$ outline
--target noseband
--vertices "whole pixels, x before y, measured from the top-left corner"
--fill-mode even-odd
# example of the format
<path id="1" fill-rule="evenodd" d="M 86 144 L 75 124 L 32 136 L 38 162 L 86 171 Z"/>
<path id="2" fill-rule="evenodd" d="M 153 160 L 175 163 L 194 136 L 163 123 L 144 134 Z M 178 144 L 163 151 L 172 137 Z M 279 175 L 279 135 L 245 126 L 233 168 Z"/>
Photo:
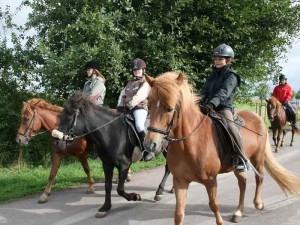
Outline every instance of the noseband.
<path id="1" fill-rule="evenodd" d="M 29 126 L 28 126 L 23 134 L 18 132 L 18 134 L 24 137 L 25 137 L 26 140 L 29 141 L 31 137 L 33 132 L 34 132 L 33 129 L 36 116 L 36 110 L 33 110 L 33 115 L 30 122 Z M 27 133 L 30 128 L 29 135 L 28 137 L 27 134 Z"/>
<path id="2" fill-rule="evenodd" d="M 204 116 L 204 120 L 203 118 L 196 127 L 191 133 L 186 136 L 184 136 L 180 138 L 174 138 L 169 136 L 169 134 L 172 128 L 174 123 L 176 111 L 178 114 L 178 120 L 180 117 L 180 108 L 178 104 L 176 106 L 176 110 L 175 108 L 174 113 L 170 122 L 168 125 L 167 129 L 165 130 L 158 128 L 149 126 L 147 129 L 150 131 L 162 134 L 163 135 L 165 135 L 164 139 L 170 142 L 176 142 L 184 140 L 188 138 L 193 135 L 193 134 L 208 117 L 209 116 Z"/>
<path id="3" fill-rule="evenodd" d="M 169 134 L 173 126 L 175 118 L 175 113 L 178 112 L 178 119 L 180 115 L 179 107 L 177 105 L 176 108 L 174 112 L 171 120 L 169 124 L 168 125 L 166 130 L 162 130 L 164 129 L 149 126 L 147 129 L 148 130 L 154 132 L 159 133 L 166 136 L 166 140 L 168 138 L 168 134 Z"/>

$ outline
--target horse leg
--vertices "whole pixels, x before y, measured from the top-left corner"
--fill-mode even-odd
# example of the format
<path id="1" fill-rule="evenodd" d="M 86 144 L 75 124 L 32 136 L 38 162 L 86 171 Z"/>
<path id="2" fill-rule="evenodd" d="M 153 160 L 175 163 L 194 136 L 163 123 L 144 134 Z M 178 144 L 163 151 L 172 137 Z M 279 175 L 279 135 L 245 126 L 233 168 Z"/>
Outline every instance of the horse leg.
<path id="1" fill-rule="evenodd" d="M 243 214 L 244 210 L 244 203 L 246 187 L 246 183 L 247 179 L 246 178 L 246 174 L 243 172 L 239 173 L 235 172 L 234 173 L 238 180 L 239 189 L 240 189 L 239 203 L 237 209 L 237 210 L 233 215 L 231 221 L 235 223 L 241 222 Z"/>
<path id="2" fill-rule="evenodd" d="M 255 196 L 253 201 L 254 205 L 257 210 L 263 210 L 264 208 L 264 204 L 261 197 L 261 192 L 263 181 L 259 176 L 255 174 L 256 183 L 256 187 Z M 258 166 L 257 170 L 263 177 L 264 173 L 263 165 L 259 166 Z"/>
<path id="3" fill-rule="evenodd" d="M 216 224 L 219 225 L 223 225 L 223 220 L 219 211 L 219 205 L 217 197 L 217 184 L 216 177 L 212 178 L 214 179 L 209 179 L 205 185 L 208 194 L 209 200 L 209 204 L 210 208 L 213 212 L 215 216 L 216 220 Z"/>
<path id="4" fill-rule="evenodd" d="M 280 130 L 282 131 L 282 137 L 280 147 L 283 147 L 284 145 L 284 141 L 286 134 L 286 130 L 284 129 Z"/>
<path id="5" fill-rule="evenodd" d="M 39 198 L 38 203 L 46 203 L 49 195 L 50 195 L 51 191 L 52 184 L 57 174 L 57 172 L 61 164 L 61 162 L 64 156 L 62 153 L 58 153 L 57 151 L 53 149 L 53 152 L 51 158 L 51 167 L 50 174 L 48 179 L 48 183 L 43 193 Z"/>
<path id="6" fill-rule="evenodd" d="M 189 186 L 189 182 L 186 182 L 188 181 L 182 179 L 180 180 L 178 179 L 173 176 L 173 183 L 175 191 L 176 201 L 176 206 L 174 216 L 174 224 L 177 225 L 182 225 L 185 213 L 185 206 L 187 190 Z"/>
<path id="7" fill-rule="evenodd" d="M 102 161 L 104 163 L 102 163 L 105 176 L 105 201 L 102 207 L 100 208 L 99 209 L 96 215 L 97 218 L 102 218 L 106 216 L 108 211 L 111 209 L 111 195 L 112 185 L 113 171 L 114 167 L 110 165 L 106 164 Z"/>
<path id="8" fill-rule="evenodd" d="M 159 185 L 158 190 L 157 188 L 156 194 L 154 198 L 155 201 L 160 201 L 162 199 L 163 195 L 163 193 L 166 181 L 170 173 L 170 171 L 166 162 L 165 168 L 165 172 L 162 180 L 160 184 Z"/>
<path id="9" fill-rule="evenodd" d="M 127 182 L 130 182 L 132 178 L 131 172 L 132 173 L 131 169 L 129 167 L 128 173 L 126 179 Z"/>
<path id="10" fill-rule="evenodd" d="M 292 128 L 292 136 L 290 146 L 293 146 L 294 144 L 294 139 L 295 129 Z"/>
<path id="11" fill-rule="evenodd" d="M 91 178 L 90 170 L 87 159 L 87 156 L 85 152 L 78 157 L 84 170 L 86 174 L 88 179 L 88 183 L 89 185 L 87 191 L 88 194 L 93 193 L 94 193 L 94 181 L 92 177 Z"/>
<path id="12" fill-rule="evenodd" d="M 126 193 L 124 188 L 124 184 L 129 170 L 130 165 L 122 165 L 119 169 L 118 167 L 119 175 L 119 180 L 118 184 L 117 189 L 118 194 L 123 197 L 128 201 L 139 201 L 141 200 L 141 196 L 139 194 L 135 193 Z"/>

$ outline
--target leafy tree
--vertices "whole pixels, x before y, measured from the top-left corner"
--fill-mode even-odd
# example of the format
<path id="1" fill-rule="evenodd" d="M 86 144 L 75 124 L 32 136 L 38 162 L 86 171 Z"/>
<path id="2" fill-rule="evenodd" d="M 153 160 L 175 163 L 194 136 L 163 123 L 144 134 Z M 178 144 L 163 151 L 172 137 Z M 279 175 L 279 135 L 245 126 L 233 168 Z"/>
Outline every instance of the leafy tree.
<path id="1" fill-rule="evenodd" d="M 70 92 L 82 87 L 85 77 L 83 66 L 88 59 L 96 58 L 101 62 L 103 72 L 107 79 L 108 92 L 107 97 L 107 103 L 114 107 L 116 103 L 116 99 L 125 80 L 130 77 L 129 63 L 133 58 L 138 57 L 144 58 L 148 64 L 148 72 L 153 75 L 157 75 L 167 70 L 180 70 L 187 73 L 196 88 L 200 88 L 212 65 L 211 53 L 213 48 L 222 43 L 226 43 L 232 46 L 236 53 L 235 69 L 241 74 L 244 81 L 241 96 L 249 96 L 250 86 L 263 78 L 273 79 L 282 70 L 278 65 L 279 59 L 299 33 L 300 6 L 288 0 L 278 1 L 241 1 L 237 0 L 226 2 L 219 0 L 214 1 L 204 0 L 200 1 L 192 0 L 163 1 L 153 0 L 127 0 L 123 1 L 113 0 L 72 1 L 50 0 L 24 1 L 24 5 L 28 5 L 34 9 L 27 24 L 27 29 L 37 29 L 37 35 L 29 40 L 32 44 L 32 50 L 37 60 L 31 59 L 39 65 L 34 71 L 41 78 L 43 86 L 47 92 L 55 93 L 60 97 L 65 98 Z"/>

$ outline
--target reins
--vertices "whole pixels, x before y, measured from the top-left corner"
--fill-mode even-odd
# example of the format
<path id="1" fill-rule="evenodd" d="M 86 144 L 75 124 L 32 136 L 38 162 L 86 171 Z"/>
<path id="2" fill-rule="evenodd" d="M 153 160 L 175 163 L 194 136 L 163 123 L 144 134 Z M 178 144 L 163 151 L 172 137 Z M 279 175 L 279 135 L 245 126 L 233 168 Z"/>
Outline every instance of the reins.
<path id="1" fill-rule="evenodd" d="M 122 114 L 121 114 L 110 121 L 101 126 L 94 129 L 88 132 L 78 136 L 74 134 L 74 127 L 76 126 L 77 120 L 79 113 L 79 109 L 76 109 L 74 121 L 72 126 L 69 131 L 67 135 L 63 135 L 65 136 L 64 140 L 72 140 L 80 138 L 92 133 L 105 127 L 109 125 L 121 117 Z"/>

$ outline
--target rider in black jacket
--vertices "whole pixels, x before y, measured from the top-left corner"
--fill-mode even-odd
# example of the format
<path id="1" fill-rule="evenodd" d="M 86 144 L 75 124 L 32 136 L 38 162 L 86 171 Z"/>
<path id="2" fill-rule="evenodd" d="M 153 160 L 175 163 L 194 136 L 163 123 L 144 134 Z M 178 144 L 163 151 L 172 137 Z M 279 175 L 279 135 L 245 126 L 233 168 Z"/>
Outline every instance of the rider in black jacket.
<path id="1" fill-rule="evenodd" d="M 245 156 L 244 157 L 242 142 L 240 133 L 237 127 L 233 122 L 233 109 L 232 102 L 235 95 L 235 91 L 240 84 L 240 76 L 234 72 L 231 68 L 231 63 L 234 58 L 234 52 L 230 45 L 222 44 L 215 48 L 213 53 L 214 61 L 214 68 L 212 72 L 201 89 L 200 94 L 201 98 L 200 103 L 201 108 L 203 113 L 207 114 L 208 112 L 213 110 L 220 114 L 225 120 L 226 125 L 234 140 L 235 145 L 235 149 L 237 153 L 236 160 L 234 160 L 236 172 L 243 172 L 248 169 L 247 160 Z"/>

